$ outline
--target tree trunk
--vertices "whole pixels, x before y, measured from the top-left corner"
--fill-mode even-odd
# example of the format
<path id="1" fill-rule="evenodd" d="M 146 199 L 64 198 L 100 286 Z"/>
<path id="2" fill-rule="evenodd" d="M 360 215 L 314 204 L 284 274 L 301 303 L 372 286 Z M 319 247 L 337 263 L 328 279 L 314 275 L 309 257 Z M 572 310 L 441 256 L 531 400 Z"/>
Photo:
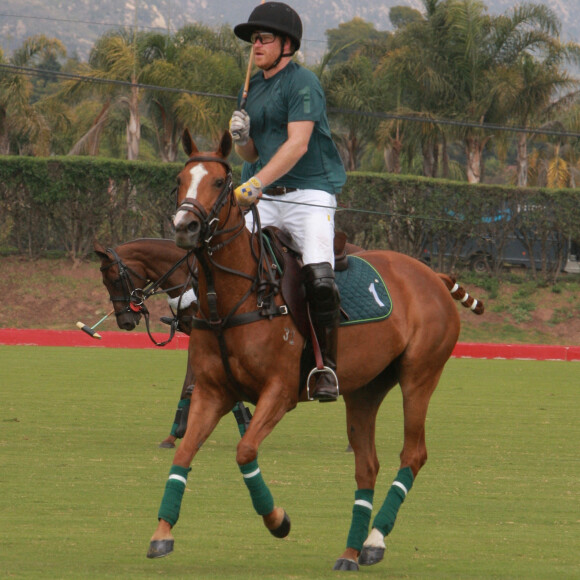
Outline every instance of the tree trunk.
<path id="1" fill-rule="evenodd" d="M 436 148 L 437 144 L 430 141 L 424 141 L 422 144 L 423 166 L 423 175 L 426 177 L 436 177 L 437 173 L 438 157 Z"/>
<path id="2" fill-rule="evenodd" d="M 8 155 L 10 151 L 10 144 L 7 127 L 6 112 L 5 108 L 0 108 L 0 155 Z"/>
<path id="3" fill-rule="evenodd" d="M 465 138 L 465 148 L 467 160 L 467 179 L 468 183 L 480 183 L 481 181 L 483 164 L 482 153 L 487 142 L 492 137 L 486 137 L 482 139 L 478 136 L 474 135 L 470 135 Z"/>
<path id="4" fill-rule="evenodd" d="M 449 167 L 449 157 L 447 145 L 447 141 L 445 136 L 443 133 L 442 138 L 441 146 L 442 168 L 442 178 L 448 179 L 450 174 Z"/>
<path id="5" fill-rule="evenodd" d="M 129 121 L 127 125 L 127 138 L 128 160 L 137 160 L 139 156 L 139 151 L 141 132 L 139 106 L 139 89 L 134 83 L 131 89 L 131 95 L 129 101 Z M 136 81 L 135 77 L 133 77 L 131 82 L 135 83 Z"/>
<path id="6" fill-rule="evenodd" d="M 517 187 L 526 187 L 528 183 L 528 160 L 527 141 L 527 137 L 525 133 L 519 133 L 517 139 Z"/>
<path id="7" fill-rule="evenodd" d="M 481 150 L 479 140 L 477 137 L 467 137 L 465 140 L 465 148 L 467 160 L 466 163 L 466 171 L 468 183 L 480 183 L 481 157 Z"/>
<path id="8" fill-rule="evenodd" d="M 392 138 L 390 142 L 390 146 L 384 149 L 384 157 L 386 168 L 389 173 L 397 174 L 401 174 L 400 154 L 402 149 L 403 144 L 400 140 Z"/>

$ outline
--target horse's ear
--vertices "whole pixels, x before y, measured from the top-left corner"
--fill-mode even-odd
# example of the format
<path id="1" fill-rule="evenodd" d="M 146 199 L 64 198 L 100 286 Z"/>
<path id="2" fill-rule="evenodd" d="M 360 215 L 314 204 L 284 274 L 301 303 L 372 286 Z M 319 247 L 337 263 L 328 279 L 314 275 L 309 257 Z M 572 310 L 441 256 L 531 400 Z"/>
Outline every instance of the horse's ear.
<path id="1" fill-rule="evenodd" d="M 227 130 L 223 133 L 218 150 L 218 154 L 225 159 L 228 157 L 232 149 L 232 138 L 230 132 Z"/>
<path id="2" fill-rule="evenodd" d="M 198 153 L 199 151 L 196 146 L 190 133 L 188 128 L 185 128 L 182 137 L 182 142 L 183 148 L 187 156 L 190 157 L 193 155 Z"/>
<path id="3" fill-rule="evenodd" d="M 105 248 L 96 240 L 94 240 L 93 245 L 94 250 L 98 257 L 102 259 L 109 259 L 109 257 L 107 253 Z"/>

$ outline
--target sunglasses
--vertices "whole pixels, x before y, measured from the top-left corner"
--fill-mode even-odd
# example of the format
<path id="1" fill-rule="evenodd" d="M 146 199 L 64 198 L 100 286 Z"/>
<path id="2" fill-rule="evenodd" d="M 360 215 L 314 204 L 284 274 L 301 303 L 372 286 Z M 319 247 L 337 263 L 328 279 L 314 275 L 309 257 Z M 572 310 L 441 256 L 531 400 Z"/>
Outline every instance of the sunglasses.
<path id="1" fill-rule="evenodd" d="M 250 37 L 250 41 L 253 45 L 258 39 L 262 45 L 273 43 L 276 37 L 276 34 L 269 32 L 253 32 Z"/>

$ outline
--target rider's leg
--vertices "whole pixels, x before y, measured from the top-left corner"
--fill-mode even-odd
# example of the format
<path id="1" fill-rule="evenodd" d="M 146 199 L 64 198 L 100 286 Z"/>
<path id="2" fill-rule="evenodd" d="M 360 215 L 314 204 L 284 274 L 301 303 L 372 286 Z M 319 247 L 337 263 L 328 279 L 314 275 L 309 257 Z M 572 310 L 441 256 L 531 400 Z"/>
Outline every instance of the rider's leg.
<path id="1" fill-rule="evenodd" d="M 339 394 L 338 380 L 336 376 L 337 358 L 338 330 L 340 318 L 340 299 L 333 269 L 329 263 L 324 262 L 316 264 L 307 264 L 303 269 L 305 280 L 305 287 L 313 324 L 320 347 L 324 366 L 331 370 L 321 373 L 317 373 L 313 378 L 313 390 L 309 393 L 312 398 L 322 401 L 335 401 Z"/>

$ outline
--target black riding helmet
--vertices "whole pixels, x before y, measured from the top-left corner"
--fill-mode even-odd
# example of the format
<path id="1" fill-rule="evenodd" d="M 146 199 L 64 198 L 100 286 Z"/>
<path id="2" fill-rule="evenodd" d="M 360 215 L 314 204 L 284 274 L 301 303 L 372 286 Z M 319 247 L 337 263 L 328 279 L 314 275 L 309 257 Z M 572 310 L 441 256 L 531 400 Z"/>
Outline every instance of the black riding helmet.
<path id="1" fill-rule="evenodd" d="M 294 52 L 300 48 L 302 33 L 302 23 L 300 17 L 291 7 L 284 3 L 280 2 L 266 2 L 256 7 L 252 12 L 247 23 L 243 23 L 235 26 L 234 31 L 237 37 L 247 42 L 251 42 L 251 34 L 256 31 L 264 31 L 273 32 L 290 38 L 293 44 Z"/>

